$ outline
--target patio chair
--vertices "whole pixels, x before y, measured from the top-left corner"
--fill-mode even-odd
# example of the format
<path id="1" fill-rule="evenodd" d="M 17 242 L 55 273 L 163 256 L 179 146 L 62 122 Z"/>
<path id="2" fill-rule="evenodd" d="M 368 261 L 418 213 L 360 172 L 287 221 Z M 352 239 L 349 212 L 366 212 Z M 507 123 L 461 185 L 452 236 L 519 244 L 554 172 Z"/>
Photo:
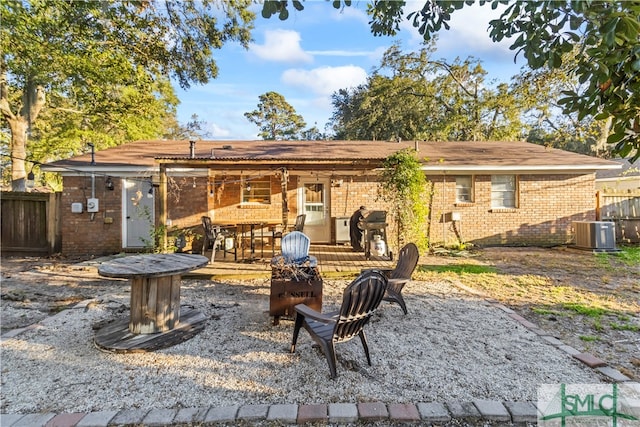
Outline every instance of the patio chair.
<path id="1" fill-rule="evenodd" d="M 309 255 L 310 241 L 309 237 L 299 231 L 293 231 L 283 236 L 281 243 L 281 254 L 272 258 L 271 263 L 272 267 L 287 265 L 313 267 L 317 267 L 317 258 Z"/>
<path id="2" fill-rule="evenodd" d="M 213 226 L 211 219 L 207 216 L 202 216 L 201 219 L 204 232 L 202 254 L 204 254 L 207 249 L 212 249 L 210 263 L 213 263 L 215 259 L 216 248 L 221 245 L 225 258 L 228 251 L 224 242 L 227 237 L 232 237 L 234 233 L 233 229 L 231 228 L 226 229 L 219 226 Z M 235 251 L 235 241 L 234 243 L 234 255 L 237 259 L 237 254 Z"/>
<path id="3" fill-rule="evenodd" d="M 379 270 L 368 270 L 360 275 L 344 290 L 341 307 L 338 311 L 325 314 L 314 310 L 304 304 L 298 304 L 293 308 L 296 314 L 295 323 L 290 352 L 294 353 L 300 329 L 304 327 L 308 332 L 313 340 L 320 346 L 328 362 L 331 379 L 337 376 L 336 366 L 337 360 L 335 349 L 335 344 L 348 341 L 357 336 L 360 338 L 369 366 L 371 361 L 364 328 L 382 300 L 387 286 L 387 278 Z"/>
<path id="4" fill-rule="evenodd" d="M 405 315 L 407 314 L 407 310 L 406 305 L 401 293 L 404 287 L 411 279 L 412 274 L 417 265 L 419 257 L 419 252 L 417 246 L 413 243 L 407 243 L 400 251 L 398 255 L 398 261 L 395 268 L 389 274 L 388 286 L 384 298 L 385 301 L 394 302 L 400 305 Z"/>
<path id="5" fill-rule="evenodd" d="M 305 222 L 306 218 L 306 214 L 301 214 L 296 217 L 295 224 L 291 227 L 286 230 L 284 230 L 279 226 L 274 227 L 272 231 L 272 255 L 275 255 L 275 249 L 276 239 L 281 239 L 285 236 L 287 231 L 296 231 L 303 232 Z"/>

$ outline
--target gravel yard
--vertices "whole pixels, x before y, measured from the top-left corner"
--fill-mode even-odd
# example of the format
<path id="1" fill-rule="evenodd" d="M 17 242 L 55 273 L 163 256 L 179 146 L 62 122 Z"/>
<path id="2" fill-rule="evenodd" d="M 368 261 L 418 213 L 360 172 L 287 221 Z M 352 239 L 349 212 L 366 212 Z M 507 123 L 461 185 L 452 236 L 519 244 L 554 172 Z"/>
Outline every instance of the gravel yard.
<path id="1" fill-rule="evenodd" d="M 233 281 L 183 280 L 181 303 L 201 310 L 208 319 L 204 332 L 176 346 L 150 353 L 113 354 L 99 351 L 92 342 L 95 327 L 129 314 L 129 289 L 126 280 L 107 280 L 98 276 L 94 268 L 61 267 L 13 268 L 5 263 L 3 267 L 2 296 L 2 332 L 36 323 L 37 325 L 2 341 L 1 409 L 2 413 L 53 412 L 82 412 L 131 408 L 178 408 L 257 403 L 319 403 L 379 401 L 387 403 L 487 399 L 506 401 L 536 401 L 537 386 L 547 383 L 604 383 L 606 379 L 510 318 L 505 311 L 447 281 L 413 281 L 403 291 L 410 313 L 405 317 L 398 306 L 384 302 L 366 330 L 373 364 L 368 367 L 359 339 L 337 345 L 338 379 L 330 380 L 326 359 L 302 330 L 295 355 L 288 352 L 294 323 L 285 319 L 274 327 L 269 316 L 269 280 L 259 279 Z M 338 305 L 347 280 L 324 280 L 324 310 Z"/>

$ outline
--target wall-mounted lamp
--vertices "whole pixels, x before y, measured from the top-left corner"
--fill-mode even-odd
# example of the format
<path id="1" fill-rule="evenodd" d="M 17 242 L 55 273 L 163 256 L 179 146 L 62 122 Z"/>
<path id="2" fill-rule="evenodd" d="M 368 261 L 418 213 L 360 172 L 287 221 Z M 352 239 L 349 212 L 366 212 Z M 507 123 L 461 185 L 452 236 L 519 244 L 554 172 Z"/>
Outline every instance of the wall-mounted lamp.
<path id="1" fill-rule="evenodd" d="M 153 198 L 154 196 L 154 186 L 152 182 L 150 182 L 150 188 L 147 194 L 147 198 Z"/>
<path id="2" fill-rule="evenodd" d="M 26 183 L 26 187 L 30 189 L 34 188 L 35 184 L 35 176 L 31 169 L 31 171 L 27 174 Z"/>
<path id="3" fill-rule="evenodd" d="M 114 189 L 114 184 L 112 178 L 109 176 L 108 176 L 105 181 L 105 188 L 110 191 L 113 191 Z"/>

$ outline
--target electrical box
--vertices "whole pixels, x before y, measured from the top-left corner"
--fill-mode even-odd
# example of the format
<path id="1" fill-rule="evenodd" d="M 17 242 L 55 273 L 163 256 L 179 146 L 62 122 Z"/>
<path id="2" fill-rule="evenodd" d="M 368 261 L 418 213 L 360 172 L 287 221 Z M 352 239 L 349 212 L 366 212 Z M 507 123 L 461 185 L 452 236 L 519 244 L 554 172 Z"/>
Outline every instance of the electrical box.
<path id="1" fill-rule="evenodd" d="M 87 212 L 92 213 L 98 212 L 99 210 L 99 200 L 96 198 L 88 198 L 87 201 Z"/>
<path id="2" fill-rule="evenodd" d="M 451 215 L 451 220 L 454 221 L 461 221 L 461 213 L 459 212 L 452 212 Z"/>
<path id="3" fill-rule="evenodd" d="M 83 204 L 81 203 L 72 203 L 71 206 L 71 212 L 74 213 L 82 213 L 83 211 Z"/>

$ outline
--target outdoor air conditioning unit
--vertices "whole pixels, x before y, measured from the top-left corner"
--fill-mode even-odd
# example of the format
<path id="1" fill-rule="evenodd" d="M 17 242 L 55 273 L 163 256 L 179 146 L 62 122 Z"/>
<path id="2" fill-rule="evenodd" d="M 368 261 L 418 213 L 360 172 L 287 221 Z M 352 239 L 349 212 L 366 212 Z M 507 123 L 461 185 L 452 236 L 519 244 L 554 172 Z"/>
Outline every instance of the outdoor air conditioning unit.
<path id="1" fill-rule="evenodd" d="M 589 222 L 574 222 L 573 225 L 575 236 L 575 246 L 579 248 L 597 250 L 615 250 L 615 226 L 614 222 L 595 221 Z"/>

